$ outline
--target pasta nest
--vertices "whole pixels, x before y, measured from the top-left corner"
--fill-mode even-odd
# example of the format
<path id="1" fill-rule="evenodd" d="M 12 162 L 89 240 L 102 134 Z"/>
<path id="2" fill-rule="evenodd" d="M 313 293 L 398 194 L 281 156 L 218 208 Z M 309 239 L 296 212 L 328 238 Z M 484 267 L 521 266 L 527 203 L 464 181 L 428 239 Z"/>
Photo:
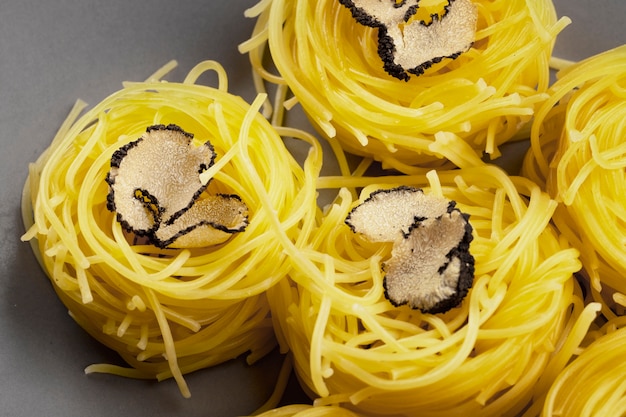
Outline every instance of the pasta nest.
<path id="1" fill-rule="evenodd" d="M 440 416 L 458 415 L 489 416 L 518 415 L 526 409 L 530 415 L 537 415 L 550 384 L 572 355 L 572 349 L 560 349 L 565 345 L 576 347 L 595 315 L 594 310 L 587 315 L 577 332 L 571 331 L 584 308 L 581 289 L 572 275 L 581 268 L 577 249 L 572 249 L 549 222 L 557 204 L 534 183 L 523 177 L 510 177 L 497 167 L 485 165 L 453 170 L 430 171 L 427 175 L 337 179 L 337 184 L 364 188 L 358 197 L 346 188 L 341 189 L 337 200 L 327 208 L 318 228 L 311 233 L 298 258 L 293 257 L 294 269 L 287 279 L 267 291 L 280 344 L 292 354 L 297 375 L 317 406 L 328 405 L 342 406 L 364 415 L 401 415 Z M 458 209 L 467 214 L 474 230 L 470 250 L 475 259 L 474 284 L 460 306 L 444 313 L 426 314 L 407 306 L 395 307 L 384 297 L 382 264 L 391 256 L 392 244 L 369 241 L 352 232 L 343 222 L 352 209 L 376 190 L 401 185 L 418 187 L 428 193 L 454 200 Z M 565 340 L 573 334 L 576 339 L 565 344 Z"/>
<path id="2" fill-rule="evenodd" d="M 277 132 L 258 111 L 264 98 L 260 96 L 252 105 L 228 92 L 226 74 L 219 64 L 208 60 L 194 68 L 182 83 L 160 81 L 157 75 L 145 82 L 129 83 L 81 116 L 84 103 L 78 104 L 49 147 L 31 167 L 23 202 L 25 220 L 29 228 L 23 239 L 30 239 L 34 250 L 60 298 L 78 324 L 99 341 L 118 352 L 131 368 L 108 365 L 94 365 L 87 368 L 88 372 L 109 372 L 133 377 L 162 379 L 174 376 L 184 396 L 190 395 L 182 374 L 214 365 L 248 352 L 248 362 L 254 362 L 276 347 L 265 291 L 284 277 L 290 267 L 281 245 L 296 240 L 302 227 L 315 219 L 316 196 L 313 184 L 321 166 L 321 151 L 315 141 L 303 168 L 293 157 Z M 107 206 L 108 187 L 105 181 L 114 151 L 142 135 L 148 125 L 175 123 L 196 135 L 194 141 L 210 140 L 217 157 L 214 165 L 202 174 L 211 180 L 205 192 L 239 195 L 249 209 L 249 224 L 245 230 L 224 243 L 206 248 L 178 249 L 162 248 L 131 238 Z M 208 71 L 215 71 L 218 76 L 218 87 L 196 84 L 197 77 Z"/>
<path id="3" fill-rule="evenodd" d="M 626 303 L 626 250 L 624 243 L 626 236 L 626 207 L 624 203 L 625 188 L 626 146 L 624 142 L 626 135 L 626 45 L 588 58 L 559 72 L 557 81 L 549 89 L 550 97 L 538 111 L 531 130 L 531 150 L 527 153 L 523 167 L 523 174 L 545 186 L 548 191 L 560 204 L 554 215 L 554 221 L 558 228 L 580 251 L 585 273 L 590 280 L 590 288 L 594 299 L 604 304 L 603 312 L 608 319 L 623 314 Z"/>
<path id="4" fill-rule="evenodd" d="M 626 414 L 626 391 L 624 387 L 624 374 L 626 367 L 623 358 L 626 353 L 626 321 L 624 316 L 611 319 L 599 329 L 589 332 L 588 339 L 588 345 L 559 375 L 551 387 L 545 403 L 542 415 L 546 417 L 577 415 L 596 415 L 617 416 Z"/>
<path id="5" fill-rule="evenodd" d="M 257 414 L 260 417 L 322 417 L 326 416 L 335 417 L 359 417 L 359 415 L 347 409 L 335 406 L 322 406 L 318 407 L 307 404 L 295 404 L 291 405 L 286 405 Z"/>
<path id="6" fill-rule="evenodd" d="M 436 134 L 442 132 L 458 135 L 480 155 L 487 152 L 493 160 L 501 155 L 500 145 L 524 136 L 521 130 L 531 119 L 537 106 L 546 99 L 545 92 L 550 84 L 549 61 L 556 36 L 570 21 L 565 18 L 558 20 L 551 0 L 473 0 L 477 10 L 476 35 L 471 48 L 454 59 L 444 59 L 404 82 L 386 73 L 378 53 L 378 29 L 358 24 L 339 0 L 273 0 L 261 2 L 247 12 L 248 16 L 257 16 L 257 25 L 250 40 L 240 46 L 240 50 L 248 53 L 257 78 L 257 88 L 264 90 L 263 80 L 290 89 L 293 95 L 284 102 L 288 109 L 299 103 L 313 125 L 322 136 L 351 153 L 372 158 L 405 173 L 414 173 L 421 168 L 450 167 L 445 156 L 430 147 Z M 265 68 L 264 54 L 267 48 L 278 73 Z"/>

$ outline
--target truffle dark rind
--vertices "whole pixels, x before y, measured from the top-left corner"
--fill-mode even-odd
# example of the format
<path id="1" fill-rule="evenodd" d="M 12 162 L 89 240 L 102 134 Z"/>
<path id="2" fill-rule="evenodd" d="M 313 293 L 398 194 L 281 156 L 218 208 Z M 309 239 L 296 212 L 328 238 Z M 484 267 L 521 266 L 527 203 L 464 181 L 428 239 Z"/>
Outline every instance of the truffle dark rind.
<path id="1" fill-rule="evenodd" d="M 426 20 L 418 15 L 422 15 L 425 13 L 417 13 L 422 9 L 427 9 L 428 6 L 424 7 L 420 7 L 418 0 L 418 4 L 413 5 L 408 8 L 405 14 L 404 18 L 404 22 L 409 23 L 414 20 L 425 26 L 428 26 L 437 21 L 440 21 L 444 16 L 448 14 L 450 10 L 451 4 L 454 0 L 447 0 L 446 4 L 440 10 L 433 13 L 428 13 L 427 16 L 430 20 Z"/>
<path id="2" fill-rule="evenodd" d="M 367 12 L 362 8 L 356 6 L 353 0 L 338 0 L 340 3 L 349 9 L 354 19 L 362 25 L 378 29 L 378 44 L 377 51 L 379 56 L 382 60 L 384 70 L 390 75 L 401 80 L 408 81 L 410 77 L 406 70 L 394 62 L 394 58 L 396 53 L 396 49 L 393 38 L 388 35 L 386 25 Z M 394 8 L 401 8 L 406 4 L 406 0 L 399 3 L 393 2 L 392 4 Z"/>
<path id="3" fill-rule="evenodd" d="M 117 219 L 125 230 L 139 236 L 146 236 L 155 246 L 168 247 L 179 241 L 186 242 L 192 247 L 222 243 L 230 234 L 244 230 L 248 223 L 247 207 L 238 197 L 231 195 L 218 195 L 206 200 L 211 203 L 197 203 L 209 184 L 201 182 L 200 175 L 214 164 L 216 156 L 213 146 L 207 141 L 198 146 L 193 145 L 193 135 L 174 124 L 165 125 L 160 124 L 148 127 L 142 137 L 119 148 L 111 157 L 111 168 L 105 179 L 110 188 L 107 197 L 107 208 L 116 213 Z M 204 234 L 197 232 L 204 229 Z"/>
<path id="4" fill-rule="evenodd" d="M 409 81 L 410 77 L 409 72 L 405 70 L 402 66 L 394 62 L 395 59 L 396 49 L 394 41 L 392 37 L 388 35 L 387 29 L 384 27 L 380 27 L 378 34 L 378 47 L 377 49 L 379 57 L 383 60 L 383 69 L 390 75 L 395 78 L 405 81 Z M 424 70 L 422 70 L 422 71 L 416 75 L 422 74 Z"/>
<path id="5" fill-rule="evenodd" d="M 393 242 L 391 258 L 381 266 L 385 276 L 383 282 L 385 297 L 395 306 L 408 305 L 425 313 L 441 313 L 457 306 L 465 297 L 473 284 L 475 258 L 470 253 L 473 229 L 469 221 L 469 216 L 456 208 L 456 202 L 440 197 L 425 194 L 421 189 L 404 186 L 375 191 L 347 215 L 345 222 L 353 232 L 361 234 L 370 241 Z"/>
<path id="6" fill-rule="evenodd" d="M 362 25 L 378 29 L 378 55 L 382 59 L 384 70 L 390 75 L 401 80 L 408 81 L 411 74 L 420 75 L 433 65 L 445 59 L 455 59 L 473 45 L 478 15 L 476 7 L 471 0 L 447 0 L 440 12 L 428 14 L 429 21 L 416 17 L 420 9 L 419 0 L 413 0 L 410 5 L 406 0 L 401 2 L 374 0 L 337 0 L 350 11 L 354 19 Z"/>

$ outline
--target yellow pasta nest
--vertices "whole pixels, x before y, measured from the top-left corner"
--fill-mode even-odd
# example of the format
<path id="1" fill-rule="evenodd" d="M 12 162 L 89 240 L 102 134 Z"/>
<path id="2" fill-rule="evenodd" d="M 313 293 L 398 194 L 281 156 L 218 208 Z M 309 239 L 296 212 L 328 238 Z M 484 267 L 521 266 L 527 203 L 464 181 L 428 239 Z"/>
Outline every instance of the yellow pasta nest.
<path id="1" fill-rule="evenodd" d="M 265 0 L 247 11 L 249 17 L 257 16 L 257 24 L 251 39 L 240 46 L 240 51 L 248 53 L 256 76 L 257 88 L 264 90 L 266 81 L 280 86 L 280 95 L 287 85 L 294 95 L 285 102 L 287 109 L 299 102 L 315 128 L 326 138 L 351 153 L 371 157 L 405 173 L 415 173 L 415 167 L 439 167 L 445 164 L 444 156 L 430 147 L 439 132 L 457 134 L 480 155 L 487 153 L 494 159 L 500 155 L 499 146 L 515 138 L 533 115 L 536 106 L 544 101 L 549 82 L 549 61 L 556 36 L 569 23 L 566 18 L 558 20 L 551 0 L 478 0 L 472 2 L 477 10 L 476 32 L 471 48 L 452 59 L 435 60 L 421 75 L 412 75 L 408 81 L 398 79 L 386 73 L 379 55 L 379 28 L 362 25 L 353 18 L 349 9 L 340 3 L 363 3 L 334 0 Z M 263 57 L 267 46 L 279 75 L 264 67 Z M 450 2 L 451 9 L 465 2 Z"/>
<path id="2" fill-rule="evenodd" d="M 603 312 L 609 318 L 622 313 L 626 304 L 626 206 L 623 201 L 626 189 L 625 167 L 626 163 L 626 44 L 589 58 L 561 71 L 549 91 L 550 98 L 538 111 L 531 130 L 531 148 L 526 157 L 523 168 L 524 174 L 539 184 L 545 184 L 549 193 L 561 203 L 554 216 L 554 221 L 558 228 L 580 251 L 586 275 L 590 278 L 592 294 L 597 301 L 602 301 L 605 306 Z"/>
<path id="3" fill-rule="evenodd" d="M 340 417 L 359 417 L 359 415 L 347 409 L 334 406 L 325 406 L 315 407 L 310 405 L 300 404 L 295 404 L 281 407 L 264 412 L 260 414 L 255 414 L 259 417 Z"/>
<path id="4" fill-rule="evenodd" d="M 315 220 L 316 198 L 314 183 L 321 166 L 321 152 L 317 143 L 302 136 L 313 147 L 303 167 L 290 155 L 279 133 L 257 112 L 265 98 L 260 95 L 252 105 L 228 92 L 226 74 L 219 64 L 208 60 L 194 68 L 182 83 L 161 82 L 159 73 L 146 82 L 129 83 L 81 116 L 82 104 L 77 106 L 43 155 L 31 166 L 23 201 L 25 222 L 30 226 L 24 240 L 32 239 L 33 248 L 60 298 L 76 321 L 95 338 L 119 353 L 131 368 L 103 364 L 89 366 L 86 372 L 108 372 L 139 378 L 175 378 L 183 394 L 190 395 L 182 374 L 211 366 L 249 352 L 248 361 L 254 362 L 276 346 L 265 291 L 283 278 L 290 268 L 281 244 L 296 241 L 302 228 Z M 209 182 L 207 194 L 238 195 L 248 208 L 248 226 L 225 242 L 210 247 L 181 249 L 163 248 L 132 238 L 107 207 L 108 185 L 106 181 L 114 152 L 143 135 L 147 126 L 175 123 L 194 135 L 198 143 L 210 140 L 216 156 L 214 164 L 200 174 L 200 182 Z M 196 78 L 207 71 L 216 71 L 219 79 L 217 88 L 196 84 Z M 162 154 L 164 160 L 174 155 Z"/>
<path id="5" fill-rule="evenodd" d="M 522 177 L 509 177 L 499 168 L 484 165 L 412 176 L 319 178 L 321 187 L 364 187 L 358 199 L 346 188 L 341 189 L 337 200 L 327 208 L 318 228 L 311 232 L 308 244 L 303 246 L 293 258 L 294 268 L 289 277 L 267 291 L 280 344 L 292 354 L 297 375 L 317 405 L 332 405 L 346 407 L 364 415 L 448 416 L 453 415 L 490 416 L 518 415 L 532 402 L 527 415 L 537 415 L 551 382 L 565 365 L 595 317 L 596 307 L 585 309 L 580 288 L 572 275 L 581 268 L 576 249 L 571 248 L 549 223 L 557 204 L 534 183 Z M 426 314 L 406 306 L 395 307 L 385 298 L 381 265 L 391 257 L 392 243 L 372 242 L 357 235 L 344 222 L 352 209 L 377 190 L 399 186 L 419 187 L 424 193 L 453 200 L 460 211 L 468 214 L 474 232 L 469 249 L 475 259 L 474 284 L 461 304 L 446 313 Z M 390 213 L 380 211 L 379 216 L 388 217 Z"/>
<path id="6" fill-rule="evenodd" d="M 619 317 L 611 320 L 600 329 L 589 334 L 592 339 L 592 343 L 582 351 L 578 357 L 569 364 L 552 385 L 546 400 L 542 415 L 546 417 L 559 416 L 621 416 L 626 415 L 626 385 L 623 378 L 626 373 L 626 364 L 623 359 L 626 354 L 626 330 L 624 317 Z"/>

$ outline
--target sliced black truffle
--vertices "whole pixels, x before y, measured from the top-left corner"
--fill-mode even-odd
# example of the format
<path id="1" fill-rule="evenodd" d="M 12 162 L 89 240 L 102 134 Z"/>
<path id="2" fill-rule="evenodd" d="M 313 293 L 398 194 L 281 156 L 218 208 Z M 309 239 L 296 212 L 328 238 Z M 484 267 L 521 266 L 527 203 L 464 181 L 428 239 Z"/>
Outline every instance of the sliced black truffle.
<path id="1" fill-rule="evenodd" d="M 459 304 L 466 295 L 473 282 L 474 260 L 469 251 L 469 241 L 471 241 L 471 229 L 465 215 L 455 209 L 438 217 L 426 219 L 415 224 L 408 237 L 395 243 L 392 252 L 392 258 L 382 266 L 385 272 L 384 285 L 387 298 L 396 306 L 407 304 L 412 308 L 428 313 L 444 312 Z"/>
<path id="2" fill-rule="evenodd" d="M 412 187 L 402 186 L 397 188 L 376 190 L 361 204 L 352 209 L 345 221 L 354 232 L 361 233 L 371 241 L 378 242 L 392 242 L 407 237 L 416 221 L 440 215 L 447 210 L 449 203 L 447 199 L 424 194 L 422 190 Z"/>
<path id="3" fill-rule="evenodd" d="M 412 308 L 428 313 L 441 313 L 457 306 L 464 298 L 473 284 L 474 268 L 474 259 L 469 250 L 472 239 L 472 229 L 468 216 L 455 207 L 455 202 L 438 197 L 425 194 L 422 190 L 405 186 L 373 193 L 362 203 L 353 209 L 345 220 L 355 233 L 359 233 L 371 241 L 393 241 L 391 259 L 383 264 L 385 297 L 395 306 L 407 304 Z"/>
<path id="4" fill-rule="evenodd" d="M 198 200 L 208 185 L 201 181 L 200 174 L 213 165 L 216 155 L 209 140 L 197 147 L 193 142 L 193 136 L 175 124 L 149 126 L 142 137 L 118 149 L 111 158 L 111 168 L 106 178 L 109 188 L 107 207 L 114 212 L 125 230 L 140 236 L 147 236 L 152 243 L 160 247 L 192 247 L 205 246 L 223 242 L 228 234 L 243 230 L 247 224 L 247 207 L 238 197 L 220 195 Z"/>
<path id="5" fill-rule="evenodd" d="M 203 247 L 221 243 L 229 239 L 233 233 L 244 231 L 248 223 L 248 208 L 241 200 L 239 196 L 219 194 L 208 196 L 197 201 L 170 225 L 161 225 L 154 234 L 159 246 L 167 246 L 177 248 Z"/>
<path id="6" fill-rule="evenodd" d="M 378 53 L 382 60 L 385 71 L 398 79 L 409 80 L 411 74 L 419 75 L 434 64 L 447 58 L 454 59 L 471 47 L 474 41 L 478 16 L 477 8 L 471 0 L 435 0 L 428 2 L 424 0 L 408 0 L 399 2 L 395 0 L 337 0 L 351 10 L 352 16 L 361 24 L 378 29 Z"/>

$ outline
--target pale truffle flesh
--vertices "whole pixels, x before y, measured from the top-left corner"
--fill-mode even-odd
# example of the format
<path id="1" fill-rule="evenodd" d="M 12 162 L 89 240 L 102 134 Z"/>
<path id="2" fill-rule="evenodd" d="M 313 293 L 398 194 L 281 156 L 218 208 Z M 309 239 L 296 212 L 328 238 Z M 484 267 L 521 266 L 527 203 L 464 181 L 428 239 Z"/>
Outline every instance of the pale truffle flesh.
<path id="1" fill-rule="evenodd" d="M 422 190 L 411 187 L 403 186 L 391 189 L 378 190 L 372 193 L 364 202 L 353 209 L 346 218 L 346 222 L 353 231 L 358 231 L 370 240 L 377 242 L 391 242 L 408 235 L 411 227 L 417 220 L 439 216 L 447 211 L 449 203 L 447 199 L 425 195 Z"/>

